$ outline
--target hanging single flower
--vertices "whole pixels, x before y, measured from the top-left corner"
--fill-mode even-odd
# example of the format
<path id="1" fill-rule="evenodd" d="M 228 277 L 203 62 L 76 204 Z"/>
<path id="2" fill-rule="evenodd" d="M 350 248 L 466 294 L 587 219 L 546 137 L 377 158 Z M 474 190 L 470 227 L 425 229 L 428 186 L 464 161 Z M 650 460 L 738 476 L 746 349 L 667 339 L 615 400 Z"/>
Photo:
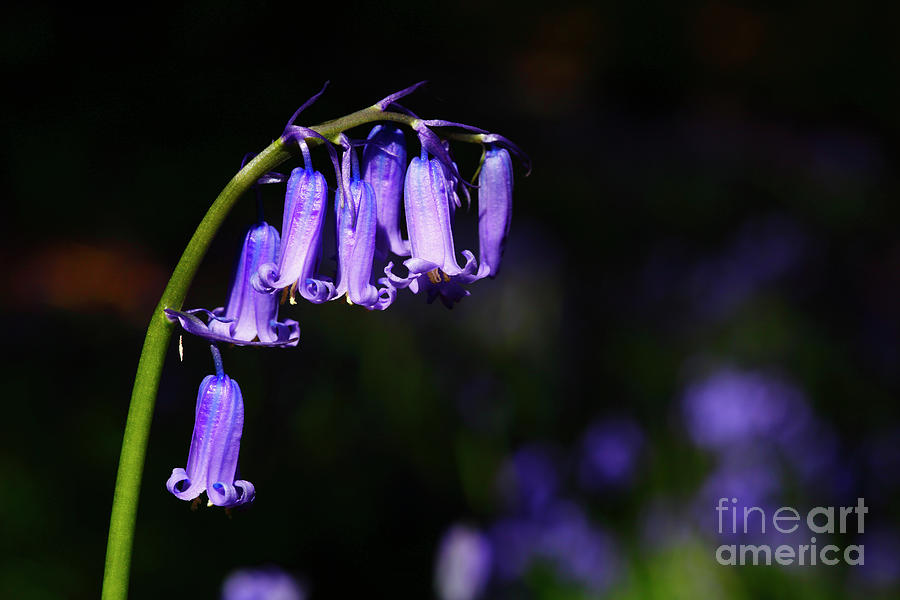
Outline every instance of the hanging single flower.
<path id="1" fill-rule="evenodd" d="M 205 491 L 211 505 L 229 507 L 251 502 L 255 495 L 255 488 L 249 481 L 235 479 L 243 422 L 244 410 L 241 392 L 237 383 L 224 374 L 218 349 L 212 346 L 217 375 L 208 375 L 200 385 L 195 412 L 195 421 L 186 469 L 174 468 L 166 484 L 167 489 L 178 498 L 184 500 L 193 500 Z"/>
<path id="2" fill-rule="evenodd" d="M 465 266 L 461 267 L 457 264 L 451 225 L 450 204 L 453 200 L 444 166 L 438 158 L 429 159 L 423 146 L 422 154 L 411 161 L 406 176 L 404 193 L 407 227 L 410 240 L 412 257 L 403 262 L 410 274 L 404 279 L 392 273 L 393 262 L 384 269 L 392 285 L 399 288 L 409 287 L 415 294 L 424 288 L 431 303 L 438 295 L 448 308 L 470 293 L 460 285 L 477 280 L 477 264 L 471 251 L 465 249 L 462 253 L 466 260 Z"/>
<path id="3" fill-rule="evenodd" d="M 327 184 L 323 175 L 311 168 L 308 161 L 306 167 L 293 169 L 287 185 L 282 231 L 283 237 L 277 260 L 263 264 L 258 268 L 258 277 L 253 279 L 253 286 L 262 293 L 271 293 L 296 284 L 300 295 L 309 301 L 319 303 L 330 298 L 334 288 L 332 282 L 314 275 L 318 264 L 321 247 L 321 235 L 324 222 L 327 193 Z"/>
<path id="4" fill-rule="evenodd" d="M 485 153 L 485 157 L 479 174 L 478 185 L 479 277 L 489 276 L 493 278 L 497 275 L 510 225 L 512 213 L 513 174 L 511 158 L 508 151 L 504 148 L 494 145 L 487 145 Z"/>
<path id="5" fill-rule="evenodd" d="M 167 316 L 171 319 L 177 319 L 185 331 L 211 341 L 219 341 L 242 345 L 250 345 L 283 347 L 296 346 L 299 340 L 299 326 L 296 321 L 288 319 L 283 322 L 278 321 L 278 297 L 262 293 L 254 289 L 251 282 L 261 264 L 272 262 L 279 251 L 279 232 L 265 222 L 260 222 L 250 228 L 244 240 L 237 268 L 233 278 L 227 305 L 213 310 L 199 309 L 184 311 L 165 309 Z M 206 315 L 206 324 L 197 315 Z"/>
<path id="6" fill-rule="evenodd" d="M 335 210 L 337 218 L 338 253 L 338 282 L 334 298 L 346 295 L 349 302 L 369 309 L 383 310 L 389 307 L 396 295 L 396 289 L 384 278 L 378 280 L 384 286 L 380 290 L 370 283 L 375 251 L 377 219 L 376 197 L 372 185 L 359 178 L 359 169 L 354 150 L 348 146 L 345 151 L 343 172 L 350 181 L 343 184 L 335 194 Z M 343 189 L 348 191 L 348 201 L 344 200 Z"/>
<path id="7" fill-rule="evenodd" d="M 406 158 L 405 138 L 402 130 L 396 127 L 377 125 L 370 132 L 362 157 L 362 178 L 372 186 L 375 194 L 377 211 L 376 254 L 382 259 L 390 252 L 402 257 L 410 255 L 409 241 L 402 239 L 399 224 L 400 209 L 403 187 Z"/>

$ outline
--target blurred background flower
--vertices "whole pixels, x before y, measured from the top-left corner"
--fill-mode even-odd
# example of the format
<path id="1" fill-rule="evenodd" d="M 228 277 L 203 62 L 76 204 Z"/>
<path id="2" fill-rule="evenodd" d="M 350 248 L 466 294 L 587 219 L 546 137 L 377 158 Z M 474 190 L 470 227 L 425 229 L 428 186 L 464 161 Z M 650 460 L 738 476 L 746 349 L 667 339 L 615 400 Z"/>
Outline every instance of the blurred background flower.
<path id="1" fill-rule="evenodd" d="M 228 575 L 222 585 L 221 600 L 305 600 L 306 596 L 302 588 L 292 576 L 274 566 L 253 569 L 242 569 L 234 571 Z"/>
<path id="2" fill-rule="evenodd" d="M 432 82 L 405 102 L 420 115 L 481 124 L 520 143 L 535 163 L 529 178 L 516 166 L 513 222 L 499 277 L 475 283 L 451 312 L 407 294 L 379 315 L 338 305 L 281 307 L 279 317 L 298 320 L 303 335 L 297 350 L 222 348 L 230 375 L 240 382 L 246 409 L 240 464 L 260 490 L 251 509 L 226 513 L 175 501 L 159 483 L 184 456 L 198 382 L 208 371 L 207 347 L 186 336 L 182 363 L 175 338 L 160 388 L 139 510 L 131 597 L 209 597 L 231 571 L 267 562 L 308 575 L 313 597 L 425 598 L 445 590 L 503 599 L 896 598 L 900 395 L 900 216 L 898 166 L 897 6 L 854 3 L 835 9 L 711 0 L 694 3 L 458 3 L 451 7 L 403 1 L 389 3 L 192 3 L 160 11 L 138 5 L 107 12 L 38 2 L 9 4 L 0 27 L 0 69 L 9 88 L 0 101 L 3 290 L 0 313 L 9 349 L 2 364 L 4 417 L 0 423 L 0 478 L 11 492 L 0 496 L 0 596 L 21 599 L 97 597 L 113 482 L 130 389 L 146 323 L 171 269 L 200 218 L 245 155 L 267 145 L 296 106 L 330 78 L 331 89 L 302 116 L 306 125 L 343 115 L 422 78 Z M 866 567 L 724 568 L 714 561 L 717 545 L 755 537 L 717 535 L 715 501 L 730 494 L 743 506 L 808 508 L 867 500 L 871 532 L 833 536 L 835 544 L 867 543 Z M 191 289 L 185 306 L 218 306 L 243 234 L 257 213 L 250 197 L 226 220 Z M 475 522 L 490 547 L 490 562 L 455 558 L 439 570 L 441 539 L 459 522 Z M 459 248 L 477 248 L 477 206 L 454 214 Z M 453 146 L 462 177 L 472 178 L 480 157 L 478 147 Z M 261 190 L 267 219 L 278 223 L 284 186 Z M 462 544 L 474 558 L 488 554 L 481 542 Z M 332 38 L 319 33 L 322 23 L 340 23 Z M 314 152 L 315 168 L 328 173 L 328 159 Z M 360 69 L 373 54 L 392 58 Z"/>

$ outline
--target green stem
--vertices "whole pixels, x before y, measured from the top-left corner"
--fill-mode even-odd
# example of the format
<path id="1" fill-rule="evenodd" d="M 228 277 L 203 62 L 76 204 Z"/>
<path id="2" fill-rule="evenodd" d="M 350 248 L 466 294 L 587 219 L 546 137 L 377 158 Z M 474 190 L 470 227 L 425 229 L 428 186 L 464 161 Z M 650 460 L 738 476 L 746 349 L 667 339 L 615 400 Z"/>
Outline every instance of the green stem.
<path id="1" fill-rule="evenodd" d="M 218 229 L 239 198 L 264 174 L 289 159 L 293 153 L 286 148 L 283 138 L 279 138 L 243 167 L 225 187 L 213 203 L 194 233 L 175 268 L 150 321 L 139 361 L 124 432 L 112 507 L 102 591 L 102 600 L 122 600 L 127 599 L 130 567 L 140 486 L 153 412 L 162 368 L 174 326 L 163 313 L 164 308 L 181 309 L 187 291 Z M 314 127 L 317 132 L 334 141 L 340 133 L 357 126 L 376 121 L 391 121 L 412 125 L 415 119 L 406 115 L 381 111 L 376 105 Z M 309 146 L 319 145 L 323 140 L 308 138 Z"/>

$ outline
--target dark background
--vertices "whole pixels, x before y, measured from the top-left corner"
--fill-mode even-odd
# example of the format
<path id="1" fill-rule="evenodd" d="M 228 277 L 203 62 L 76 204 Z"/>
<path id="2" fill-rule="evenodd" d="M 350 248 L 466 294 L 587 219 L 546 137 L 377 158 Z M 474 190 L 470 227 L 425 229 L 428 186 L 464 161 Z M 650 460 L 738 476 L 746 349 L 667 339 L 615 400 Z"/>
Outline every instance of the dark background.
<path id="1" fill-rule="evenodd" d="M 814 4 L 794 8 L 728 2 L 512 3 L 197 3 L 136 11 L 32 2 L 6 7 L 0 30 L 3 231 L 2 327 L 6 334 L 0 442 L 0 596 L 11 598 L 89 598 L 98 596 L 119 444 L 145 325 L 171 271 L 194 228 L 247 152 L 259 151 L 277 136 L 292 111 L 330 78 L 331 88 L 300 120 L 307 126 L 345 114 L 423 78 L 431 82 L 404 103 L 423 116 L 471 123 L 513 138 L 534 160 L 532 175 L 517 170 L 514 222 L 501 276 L 472 285 L 472 296 L 450 311 L 406 293 L 386 313 L 370 313 L 338 303 L 282 308 L 301 323 L 301 347 L 289 350 L 223 349 L 226 369 L 242 386 L 247 411 L 240 472 L 258 488 L 255 505 L 230 516 L 215 508 L 192 511 L 163 488 L 172 467 L 185 465 L 197 384 L 212 367 L 203 343 L 185 338 L 185 361 L 178 363 L 176 337 L 163 375 L 142 488 L 132 578 L 132 598 L 216 597 L 223 577 L 237 567 L 275 564 L 303 578 L 314 597 L 430 597 L 435 549 L 444 529 L 460 520 L 487 530 L 508 511 L 494 480 L 520 447 L 549 448 L 560 470 L 560 494 L 572 498 L 615 542 L 617 560 L 607 583 L 590 591 L 541 561 L 519 580 L 491 582 L 491 597 L 888 597 L 899 578 L 896 498 L 900 276 L 897 200 L 899 8 L 873 3 L 828 10 Z M 871 526 L 887 543 L 867 556 L 872 568 L 783 569 L 718 566 L 711 504 L 696 523 L 685 515 L 718 460 L 691 441 L 680 409 L 688 384 L 719 368 L 773 375 L 797 388 L 830 437 L 834 463 L 809 481 L 787 470 L 772 501 L 802 507 L 868 501 Z M 593 494 L 580 489 L 569 465 L 589 423 L 613 418 L 635 423 L 644 437 L 628 485 Z M 236 248 L 256 209 L 249 198 L 237 206 L 210 250 L 185 305 L 211 307 L 223 304 Z M 646 541 L 646 510 L 661 505 L 684 536 L 661 545 Z M 457 249 L 473 247 L 474 212 L 459 215 Z M 460 169 L 471 175 L 477 163 L 477 149 L 456 147 Z M 268 189 L 265 208 L 279 222 L 279 190 Z"/>

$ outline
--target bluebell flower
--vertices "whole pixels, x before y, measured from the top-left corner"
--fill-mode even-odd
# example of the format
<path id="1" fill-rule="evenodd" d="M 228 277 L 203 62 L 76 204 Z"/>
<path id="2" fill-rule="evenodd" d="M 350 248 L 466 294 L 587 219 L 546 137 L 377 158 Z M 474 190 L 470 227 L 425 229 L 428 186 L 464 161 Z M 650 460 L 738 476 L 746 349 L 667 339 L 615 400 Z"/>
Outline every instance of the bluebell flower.
<path id="1" fill-rule="evenodd" d="M 508 151 L 504 148 L 493 145 L 486 146 L 484 161 L 479 174 L 478 185 L 479 277 L 489 276 L 493 278 L 497 275 L 510 225 L 512 213 L 512 202 L 513 180 L 512 162 Z"/>
<path id="2" fill-rule="evenodd" d="M 228 575 L 223 583 L 221 600 L 304 600 L 306 595 L 303 589 L 291 575 L 275 567 L 237 570 Z"/>
<path id="3" fill-rule="evenodd" d="M 490 577 L 492 564 L 492 548 L 486 537 L 479 530 L 463 525 L 455 525 L 446 532 L 441 542 L 437 555 L 435 567 L 435 587 L 439 600 L 474 600 L 482 595 Z"/>
<path id="4" fill-rule="evenodd" d="M 277 259 L 261 265 L 253 282 L 254 288 L 264 293 L 272 293 L 280 289 L 296 286 L 301 296 L 312 302 L 319 303 L 330 299 L 334 292 L 334 283 L 315 275 L 321 251 L 321 238 L 326 212 L 327 184 L 324 176 L 312 168 L 306 145 L 301 144 L 306 162 L 305 166 L 293 169 L 287 185 L 282 226 L 282 242 Z"/>
<path id="5" fill-rule="evenodd" d="M 288 319 L 283 322 L 278 321 L 278 297 L 260 293 L 252 287 L 251 281 L 260 265 L 273 260 L 279 249 L 279 234 L 273 227 L 262 221 L 251 227 L 245 237 L 236 270 L 232 282 L 227 305 L 213 310 L 195 309 L 186 311 L 164 310 L 170 319 L 177 319 L 185 331 L 211 341 L 220 341 L 241 345 L 252 345 L 285 347 L 296 346 L 299 340 L 299 326 L 296 321 Z M 197 315 L 205 315 L 209 323 L 204 323 Z"/>
<path id="6" fill-rule="evenodd" d="M 252 501 L 255 495 L 255 488 L 249 481 L 235 479 L 243 423 L 244 411 L 241 391 L 236 381 L 224 374 L 218 350 L 213 345 L 213 353 L 216 364 L 216 374 L 207 376 L 200 384 L 195 411 L 195 421 L 186 468 L 175 468 L 166 484 L 167 489 L 178 498 L 184 500 L 193 500 L 205 491 L 211 505 L 231 507 Z"/>
<path id="7" fill-rule="evenodd" d="M 348 146 L 344 155 L 344 174 L 346 179 L 335 193 L 335 209 L 337 225 L 338 251 L 338 283 L 331 300 L 346 295 L 348 302 L 370 309 L 385 310 L 393 301 L 397 291 L 384 277 L 378 280 L 384 287 L 379 289 L 370 283 L 375 251 L 377 216 L 375 192 L 369 182 L 359 179 L 359 169 L 354 150 Z M 344 201 L 346 189 L 348 201 Z"/>
<path id="8" fill-rule="evenodd" d="M 389 251 L 399 256 L 409 256 L 410 252 L 409 240 L 402 240 L 399 224 L 400 211 L 406 164 L 405 138 L 402 130 L 396 127 L 376 125 L 367 137 L 367 143 L 363 151 L 361 168 L 362 178 L 372 186 L 375 194 L 377 210 L 376 253 L 383 259 Z"/>
<path id="9" fill-rule="evenodd" d="M 444 165 L 438 158 L 429 159 L 424 147 L 421 156 L 412 159 L 406 174 L 404 194 L 407 226 L 411 247 L 412 257 L 403 262 L 409 272 L 406 278 L 396 276 L 392 271 L 393 262 L 384 269 L 391 283 L 398 288 L 409 287 L 413 294 L 425 289 L 430 303 L 439 295 L 444 303 L 449 307 L 470 293 L 461 285 L 477 280 L 477 265 L 474 255 L 468 249 L 461 252 L 466 259 L 465 267 L 460 267 L 457 262 L 452 232 L 450 212 L 451 191 Z"/>

